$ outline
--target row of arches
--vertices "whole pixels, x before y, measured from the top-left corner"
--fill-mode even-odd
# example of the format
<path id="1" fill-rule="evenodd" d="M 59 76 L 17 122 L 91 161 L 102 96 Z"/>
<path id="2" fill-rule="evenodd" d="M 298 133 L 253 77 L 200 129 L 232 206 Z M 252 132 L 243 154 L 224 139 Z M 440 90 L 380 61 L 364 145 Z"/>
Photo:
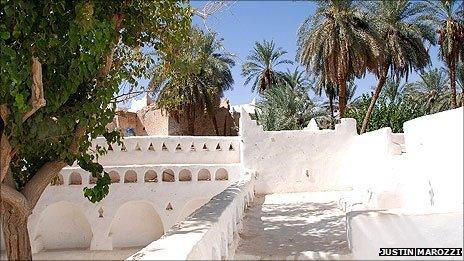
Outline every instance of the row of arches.
<path id="1" fill-rule="evenodd" d="M 93 226 L 97 226 L 105 223 L 97 222 L 91 223 L 79 206 L 66 201 L 61 201 L 50 205 L 40 214 L 33 238 L 33 244 L 40 246 L 38 250 L 69 249 L 90 249 L 92 239 L 95 235 Z M 161 237 L 165 232 L 165 228 L 161 212 L 157 212 L 151 203 L 144 201 L 131 201 L 125 203 L 119 207 L 111 221 L 107 236 L 111 242 L 114 249 L 120 248 L 145 246 Z M 182 221 L 189 215 L 208 201 L 208 198 L 197 198 L 189 201 L 182 206 L 174 206 L 175 208 L 180 207 L 180 213 L 176 221 Z"/>
<path id="2" fill-rule="evenodd" d="M 157 172 L 153 170 L 147 170 L 144 175 L 144 182 L 158 182 L 160 178 L 162 182 L 176 182 L 175 172 L 171 169 L 166 169 L 161 172 L 161 176 L 159 177 Z M 139 182 L 137 173 L 133 170 L 127 170 L 124 175 L 123 183 L 135 183 Z M 197 172 L 196 181 L 211 181 L 212 177 L 211 172 L 207 169 L 201 169 Z M 187 169 L 181 169 L 178 174 L 178 181 L 183 182 L 188 181 L 192 181 L 193 178 L 191 170 Z M 83 183 L 81 174 L 77 172 L 72 172 L 69 177 L 68 185 L 82 185 Z M 229 179 L 228 171 L 224 168 L 220 168 L 215 171 L 214 180 L 224 181 Z M 121 183 L 121 177 L 117 171 L 111 171 L 107 174 L 109 174 L 111 183 Z M 64 181 L 63 177 L 60 173 L 59 176 L 51 182 L 51 185 L 64 185 Z M 89 184 L 95 184 L 97 179 L 91 176 L 89 178 Z"/>

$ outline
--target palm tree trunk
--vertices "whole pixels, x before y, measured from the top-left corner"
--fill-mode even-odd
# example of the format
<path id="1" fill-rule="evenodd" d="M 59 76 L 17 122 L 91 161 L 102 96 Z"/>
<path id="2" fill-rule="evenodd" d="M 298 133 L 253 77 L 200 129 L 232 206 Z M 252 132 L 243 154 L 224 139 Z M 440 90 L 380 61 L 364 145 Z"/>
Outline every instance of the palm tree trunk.
<path id="1" fill-rule="evenodd" d="M 187 127 L 188 135 L 193 136 L 194 136 L 195 128 L 195 113 L 194 111 L 195 109 L 192 110 L 191 105 L 187 105 L 186 112 L 187 110 Z"/>
<path id="2" fill-rule="evenodd" d="M 331 116 L 332 120 L 334 117 L 334 110 L 333 101 L 333 97 L 331 94 L 329 97 L 329 104 Z"/>
<path id="3" fill-rule="evenodd" d="M 366 114 L 364 118 L 360 132 L 360 134 L 363 134 L 366 130 L 376 102 L 379 96 L 382 89 L 385 84 L 387 76 L 387 72 L 386 69 L 384 74 L 380 76 L 369 106 Z"/>
<path id="4" fill-rule="evenodd" d="M 219 132 L 218 125 L 216 117 L 216 115 L 210 114 L 210 118 L 211 118 L 215 131 L 217 137 L 218 136 L 220 135 Z"/>
<path id="5" fill-rule="evenodd" d="M 347 85 L 346 80 L 340 80 L 339 83 L 339 110 L 340 120 L 342 117 L 343 119 L 345 115 L 346 105 L 346 98 L 347 100 L 346 93 Z"/>
<path id="6" fill-rule="evenodd" d="M 450 74 L 450 78 L 451 96 L 451 107 L 454 108 L 452 109 L 457 108 L 456 91 L 456 64 L 455 59 L 452 59 L 452 60 L 449 65 Z"/>

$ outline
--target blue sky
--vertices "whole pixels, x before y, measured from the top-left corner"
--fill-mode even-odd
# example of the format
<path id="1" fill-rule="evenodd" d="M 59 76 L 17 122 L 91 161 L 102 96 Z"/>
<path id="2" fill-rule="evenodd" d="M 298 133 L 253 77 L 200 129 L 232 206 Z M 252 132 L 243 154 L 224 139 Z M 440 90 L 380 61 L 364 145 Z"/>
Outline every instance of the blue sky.
<path id="1" fill-rule="evenodd" d="M 220 37 L 224 38 L 223 44 L 226 50 L 236 55 L 236 66 L 232 68 L 232 71 L 235 82 L 233 90 L 226 92 L 225 97 L 229 99 L 232 105 L 247 103 L 251 101 L 254 97 L 258 97 L 257 93 L 252 93 L 250 85 L 244 86 L 244 77 L 241 76 L 241 66 L 256 41 L 269 40 L 274 40 L 276 44 L 288 52 L 286 59 L 295 60 L 297 32 L 298 28 L 305 18 L 314 14 L 316 7 L 316 3 L 308 1 L 237 1 L 226 10 L 215 14 L 207 20 L 207 24 L 210 29 L 216 31 Z M 376 82 L 376 78 L 371 75 L 367 75 L 364 79 L 355 80 L 358 86 L 357 92 L 357 96 L 364 92 L 369 92 Z M 443 66 L 441 62 L 438 58 L 438 47 L 432 47 L 430 53 L 433 66 Z M 191 6 L 201 9 L 207 1 L 191 1 Z M 193 22 L 200 27 L 204 29 L 203 22 L 199 17 L 195 16 Z M 414 81 L 419 77 L 413 72 L 409 77 L 409 81 Z M 277 69 L 286 70 L 287 66 L 285 65 Z M 292 69 L 296 66 L 288 66 Z"/>

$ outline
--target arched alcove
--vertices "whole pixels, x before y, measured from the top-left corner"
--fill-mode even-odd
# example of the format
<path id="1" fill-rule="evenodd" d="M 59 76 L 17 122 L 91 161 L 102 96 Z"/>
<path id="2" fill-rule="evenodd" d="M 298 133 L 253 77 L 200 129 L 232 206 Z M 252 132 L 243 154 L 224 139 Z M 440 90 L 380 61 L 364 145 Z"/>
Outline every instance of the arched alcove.
<path id="1" fill-rule="evenodd" d="M 136 183 L 137 181 L 137 174 L 136 172 L 132 170 L 128 170 L 125 174 L 124 179 L 124 183 Z"/>
<path id="2" fill-rule="evenodd" d="M 208 198 L 196 198 L 198 199 L 193 199 L 187 202 L 183 207 L 181 213 L 178 218 L 177 221 L 177 222 L 185 220 L 188 216 L 201 207 L 206 204 L 209 200 Z"/>
<path id="3" fill-rule="evenodd" d="M 217 170 L 215 174 L 215 180 L 228 180 L 228 173 L 226 169 L 222 168 L 221 168 Z"/>
<path id="4" fill-rule="evenodd" d="M 151 204 L 143 201 L 132 201 L 124 204 L 119 208 L 111 224 L 109 236 L 111 237 L 114 248 L 121 248 L 130 247 L 145 246 L 161 237 L 164 233 L 163 224 L 160 217 Z"/>
<path id="5" fill-rule="evenodd" d="M 207 181 L 211 180 L 211 175 L 209 171 L 210 170 L 205 169 L 201 169 L 198 173 L 198 181 Z"/>
<path id="6" fill-rule="evenodd" d="M 111 183 L 120 183 L 120 177 L 118 172 L 114 171 L 111 171 L 108 173 L 110 177 Z"/>
<path id="7" fill-rule="evenodd" d="M 163 171 L 162 176 L 162 181 L 165 182 L 174 182 L 175 180 L 174 171 L 170 169 L 167 169 Z"/>
<path id="8" fill-rule="evenodd" d="M 82 185 L 82 178 L 80 174 L 76 172 L 72 172 L 70 175 L 69 180 L 69 185 Z"/>
<path id="9" fill-rule="evenodd" d="M 78 206 L 68 202 L 64 201 L 52 204 L 45 209 L 41 214 L 37 225 L 36 232 L 34 236 L 34 240 L 39 240 L 44 249 L 89 249 L 92 238 L 92 233 L 91 226 L 83 212 Z"/>
<path id="10" fill-rule="evenodd" d="M 146 171 L 144 178 L 145 182 L 158 182 L 157 177 L 157 173 L 153 170 L 150 170 Z"/>
<path id="11" fill-rule="evenodd" d="M 179 172 L 179 181 L 191 181 L 192 179 L 191 171 L 186 169 L 184 169 Z"/>

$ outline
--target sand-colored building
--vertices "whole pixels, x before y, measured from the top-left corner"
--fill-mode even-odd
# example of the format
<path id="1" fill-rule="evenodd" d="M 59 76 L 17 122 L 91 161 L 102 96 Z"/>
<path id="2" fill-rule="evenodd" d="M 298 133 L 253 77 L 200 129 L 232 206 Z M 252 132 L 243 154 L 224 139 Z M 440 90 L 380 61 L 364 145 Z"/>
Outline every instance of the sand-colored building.
<path id="1" fill-rule="evenodd" d="M 155 102 L 146 97 L 141 100 L 136 101 L 139 107 L 133 106 L 128 109 L 118 109 L 112 124 L 107 127 L 112 130 L 120 130 L 124 136 L 170 135 L 190 135 L 188 128 L 188 123 L 186 117 L 176 117 L 158 108 Z M 234 110 L 231 110 L 229 100 L 222 100 L 215 116 L 217 122 L 219 135 L 217 135 L 211 118 L 205 111 L 198 111 L 194 124 L 194 136 L 235 136 L 238 134 L 239 116 L 240 114 Z M 141 102 L 144 106 L 140 108 Z"/>

